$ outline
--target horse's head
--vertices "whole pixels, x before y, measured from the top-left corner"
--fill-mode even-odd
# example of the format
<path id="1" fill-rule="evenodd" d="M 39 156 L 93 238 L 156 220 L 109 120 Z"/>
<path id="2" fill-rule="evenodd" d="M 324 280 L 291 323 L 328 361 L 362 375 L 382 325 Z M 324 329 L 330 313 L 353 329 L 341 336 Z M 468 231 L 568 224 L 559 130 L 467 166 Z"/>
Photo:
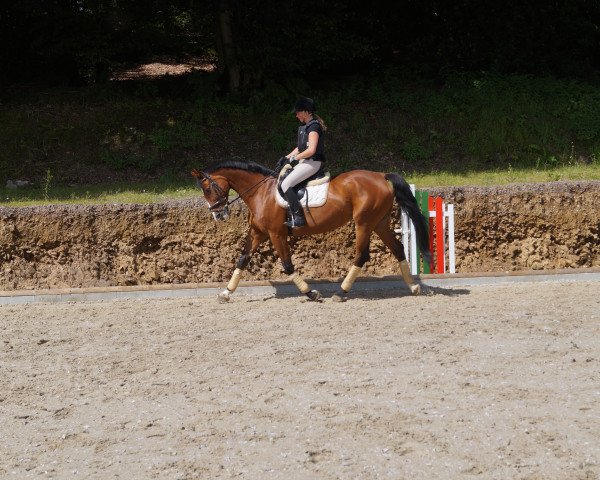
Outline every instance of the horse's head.
<path id="1" fill-rule="evenodd" d="M 230 187 L 228 180 L 224 177 L 216 175 L 213 177 L 201 171 L 194 169 L 191 173 L 196 179 L 198 186 L 202 189 L 205 199 L 212 214 L 215 220 L 226 220 L 229 216 L 229 211 L 228 194 Z"/>

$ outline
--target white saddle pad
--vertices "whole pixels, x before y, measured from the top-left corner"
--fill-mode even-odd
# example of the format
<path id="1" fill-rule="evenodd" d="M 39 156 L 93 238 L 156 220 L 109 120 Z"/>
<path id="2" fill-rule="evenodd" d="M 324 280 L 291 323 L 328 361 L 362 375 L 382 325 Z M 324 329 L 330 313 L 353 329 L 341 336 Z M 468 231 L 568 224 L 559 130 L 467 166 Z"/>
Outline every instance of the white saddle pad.
<path id="1" fill-rule="evenodd" d="M 326 201 L 330 182 L 330 173 L 327 171 L 324 177 L 312 181 L 307 184 L 305 195 L 300 200 L 301 206 L 316 207 L 324 205 Z M 278 190 L 276 190 L 276 199 L 278 204 L 282 207 L 288 209 L 288 202 L 280 195 Z"/>

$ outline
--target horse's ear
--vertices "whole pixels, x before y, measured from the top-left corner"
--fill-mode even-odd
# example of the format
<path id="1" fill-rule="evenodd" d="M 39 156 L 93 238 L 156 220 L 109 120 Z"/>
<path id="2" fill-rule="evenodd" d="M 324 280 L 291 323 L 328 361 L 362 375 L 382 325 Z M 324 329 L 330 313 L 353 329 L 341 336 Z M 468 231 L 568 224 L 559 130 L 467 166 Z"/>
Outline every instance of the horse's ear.
<path id="1" fill-rule="evenodd" d="M 195 179 L 198 188 L 202 189 L 202 180 L 206 178 L 205 174 L 197 169 L 192 169 L 191 174 Z"/>

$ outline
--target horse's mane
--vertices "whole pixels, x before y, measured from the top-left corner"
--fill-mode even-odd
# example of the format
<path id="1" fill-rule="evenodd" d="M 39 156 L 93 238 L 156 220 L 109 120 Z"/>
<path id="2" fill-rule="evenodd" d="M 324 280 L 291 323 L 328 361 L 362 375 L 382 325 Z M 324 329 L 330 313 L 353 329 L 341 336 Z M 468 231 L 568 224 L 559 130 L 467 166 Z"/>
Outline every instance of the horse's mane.
<path id="1" fill-rule="evenodd" d="M 224 168 L 236 169 L 248 171 L 262 174 L 266 176 L 276 177 L 276 172 L 272 170 L 253 162 L 249 162 L 234 160 L 228 160 L 224 161 L 220 161 L 205 168 L 204 172 L 209 174 L 219 169 Z"/>

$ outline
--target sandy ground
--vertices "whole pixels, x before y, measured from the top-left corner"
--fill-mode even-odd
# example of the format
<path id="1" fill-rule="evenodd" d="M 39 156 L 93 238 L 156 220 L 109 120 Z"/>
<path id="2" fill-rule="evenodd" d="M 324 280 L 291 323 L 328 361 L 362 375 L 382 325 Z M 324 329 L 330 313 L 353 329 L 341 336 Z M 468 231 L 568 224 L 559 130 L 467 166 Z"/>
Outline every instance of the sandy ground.
<path id="1" fill-rule="evenodd" d="M 429 479 L 433 478 L 554 479 L 597 479 L 600 469 L 600 282 L 582 283 L 542 283 L 435 290 L 419 298 L 385 292 L 358 296 L 345 303 L 308 303 L 302 297 L 268 298 L 238 296 L 225 306 L 210 298 L 0 306 L 0 478 L 170 479 L 215 478 L 284 479 Z"/>

